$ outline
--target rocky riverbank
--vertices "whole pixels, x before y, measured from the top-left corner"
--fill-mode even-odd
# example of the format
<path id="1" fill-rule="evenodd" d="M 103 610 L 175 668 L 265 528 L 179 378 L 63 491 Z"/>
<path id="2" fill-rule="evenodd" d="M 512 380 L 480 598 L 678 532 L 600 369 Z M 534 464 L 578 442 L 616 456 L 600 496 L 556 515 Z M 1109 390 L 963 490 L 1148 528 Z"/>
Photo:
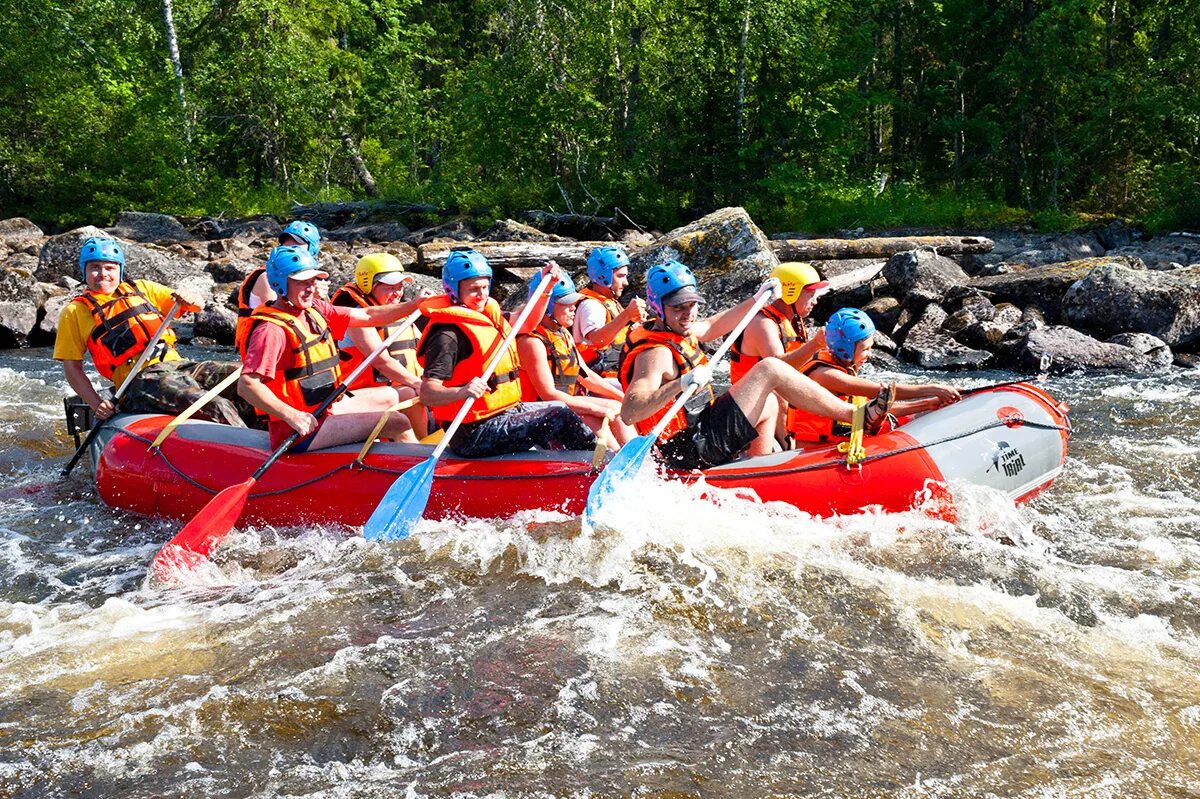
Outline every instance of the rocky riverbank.
<path id="1" fill-rule="evenodd" d="M 616 217 L 527 216 L 545 229 L 506 219 L 482 230 L 463 217 L 412 230 L 405 222 L 414 208 L 386 203 L 324 203 L 294 208 L 293 217 L 317 223 L 325 239 L 319 259 L 336 286 L 350 278 L 356 260 L 366 252 L 387 251 L 397 255 L 418 278 L 418 285 L 438 287 L 441 262 L 453 246 L 471 245 L 483 250 L 497 269 L 496 293 L 517 303 L 524 293 L 516 290 L 543 259 L 553 258 L 579 278 L 588 249 L 603 241 L 622 241 L 631 253 L 634 292 L 646 267 L 676 257 L 695 268 L 710 308 L 720 309 L 746 296 L 781 259 L 811 259 L 834 286 L 813 315 L 820 322 L 839 306 L 860 306 L 872 315 L 881 332 L 878 347 L 910 362 L 934 369 L 1010 368 L 1029 373 L 1080 368 L 1150 372 L 1197 364 L 1200 347 L 1200 234 L 1177 233 L 1154 237 L 1120 222 L 1083 232 L 1051 236 L 998 230 L 985 236 L 925 235 L 879 236 L 855 230 L 838 239 L 815 239 L 787 233 L 766 236 L 740 207 L 723 209 L 666 234 L 621 227 Z M 262 264 L 287 220 L 267 216 L 250 219 L 181 219 L 159 214 L 126 212 L 105 230 L 89 226 L 50 236 L 24 218 L 0 220 L 0 349 L 51 344 L 61 309 L 79 290 L 77 252 L 84 238 L 102 233 L 118 238 L 127 250 L 127 274 L 194 289 L 207 299 L 206 309 L 190 320 L 195 340 L 231 344 L 236 317 L 233 292 L 247 273 Z"/>

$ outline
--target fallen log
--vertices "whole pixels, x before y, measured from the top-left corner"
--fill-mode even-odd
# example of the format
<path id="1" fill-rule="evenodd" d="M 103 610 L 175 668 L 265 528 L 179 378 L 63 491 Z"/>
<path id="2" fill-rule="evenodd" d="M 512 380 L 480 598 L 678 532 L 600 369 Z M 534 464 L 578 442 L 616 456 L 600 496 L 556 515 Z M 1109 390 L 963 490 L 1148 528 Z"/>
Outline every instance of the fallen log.
<path id="1" fill-rule="evenodd" d="M 517 213 L 518 219 L 546 232 L 552 232 L 579 237 L 595 236 L 597 234 L 615 234 L 621 227 L 616 216 L 608 217 L 566 213 L 557 213 L 535 210 Z"/>
<path id="2" fill-rule="evenodd" d="M 453 249 L 470 248 L 479 251 L 494 268 L 506 269 L 539 267 L 548 260 L 553 260 L 565 269 L 574 271 L 585 267 L 588 252 L 595 247 L 612 244 L 604 241 L 518 242 L 443 242 L 421 244 L 417 249 L 417 270 L 430 274 L 439 274 L 443 263 Z"/>
<path id="3" fill-rule="evenodd" d="M 957 255 L 982 254 L 992 251 L 994 244 L 990 239 L 983 237 L 935 236 L 895 237 L 850 239 L 770 240 L 770 248 L 781 261 L 791 261 L 881 258 L 889 258 L 897 253 L 927 247 L 935 248 L 940 255 Z"/>

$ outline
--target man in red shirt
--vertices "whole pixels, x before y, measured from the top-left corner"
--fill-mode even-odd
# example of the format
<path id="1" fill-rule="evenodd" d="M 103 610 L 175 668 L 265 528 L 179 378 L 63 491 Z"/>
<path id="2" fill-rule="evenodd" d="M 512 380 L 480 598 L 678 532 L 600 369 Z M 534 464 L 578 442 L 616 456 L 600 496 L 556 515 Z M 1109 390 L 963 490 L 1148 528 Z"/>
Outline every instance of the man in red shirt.
<path id="1" fill-rule="evenodd" d="M 339 361 L 336 343 L 350 327 L 380 327 L 399 320 L 416 310 L 418 301 L 361 308 L 336 307 L 319 296 L 317 280 L 329 278 L 306 250 L 281 245 L 273 250 L 267 262 L 267 278 L 279 298 L 254 310 L 251 329 L 242 348 L 243 372 L 238 385 L 239 395 L 268 417 L 272 448 L 280 445 L 293 430 L 303 436 L 291 451 L 300 452 L 364 440 L 374 428 L 381 414 L 392 410 L 381 434 L 385 437 L 406 442 L 416 442 L 406 415 L 393 409 L 400 400 L 394 387 L 384 386 L 362 389 L 338 399 L 320 421 L 311 413 L 338 385 Z"/>

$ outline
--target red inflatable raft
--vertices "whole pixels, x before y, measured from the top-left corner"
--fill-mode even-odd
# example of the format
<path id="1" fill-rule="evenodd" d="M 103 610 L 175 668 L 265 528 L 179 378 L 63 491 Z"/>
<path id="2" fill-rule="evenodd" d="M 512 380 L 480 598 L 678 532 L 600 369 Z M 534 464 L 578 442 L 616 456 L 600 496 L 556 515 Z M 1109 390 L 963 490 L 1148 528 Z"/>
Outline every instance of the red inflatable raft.
<path id="1" fill-rule="evenodd" d="M 886 511 L 906 511 L 931 490 L 949 498 L 939 487 L 961 482 L 991 486 L 1020 502 L 1048 486 L 1063 468 L 1070 429 L 1065 407 L 1038 388 L 1023 383 L 979 391 L 953 405 L 917 417 L 893 432 L 866 439 L 866 460 L 850 468 L 835 444 L 744 459 L 701 473 L 710 486 L 753 491 L 761 500 L 785 502 L 817 516 L 851 513 L 876 506 Z M 115 418 L 98 437 L 92 453 L 99 496 L 110 506 L 146 515 L 184 519 L 192 517 L 221 489 L 245 480 L 269 455 L 266 433 L 195 421 L 185 422 L 155 451 L 149 445 L 171 417 L 159 415 L 132 415 Z M 241 517 L 241 524 L 325 524 L 362 525 L 398 474 L 428 458 L 431 446 L 377 442 L 360 463 L 356 445 L 282 457 L 257 483 Z M 475 461 L 446 455 L 440 460 L 425 516 L 434 519 L 452 516 L 503 517 L 530 508 L 556 508 L 572 514 L 581 512 L 596 472 L 591 467 L 591 452 L 532 452 Z M 675 474 L 671 477 L 694 481 L 699 474 Z"/>

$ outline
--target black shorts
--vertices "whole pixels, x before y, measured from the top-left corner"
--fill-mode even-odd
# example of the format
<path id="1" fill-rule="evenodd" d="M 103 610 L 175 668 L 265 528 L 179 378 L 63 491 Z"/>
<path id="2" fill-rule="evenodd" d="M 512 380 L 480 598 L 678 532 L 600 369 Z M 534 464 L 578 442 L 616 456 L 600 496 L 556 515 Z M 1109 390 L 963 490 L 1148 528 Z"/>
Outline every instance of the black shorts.
<path id="1" fill-rule="evenodd" d="M 659 445 L 658 452 L 660 461 L 669 468 L 682 471 L 696 470 L 724 464 L 748 446 L 758 435 L 756 428 L 747 418 L 730 393 L 726 392 L 697 416 L 689 427 Z"/>

